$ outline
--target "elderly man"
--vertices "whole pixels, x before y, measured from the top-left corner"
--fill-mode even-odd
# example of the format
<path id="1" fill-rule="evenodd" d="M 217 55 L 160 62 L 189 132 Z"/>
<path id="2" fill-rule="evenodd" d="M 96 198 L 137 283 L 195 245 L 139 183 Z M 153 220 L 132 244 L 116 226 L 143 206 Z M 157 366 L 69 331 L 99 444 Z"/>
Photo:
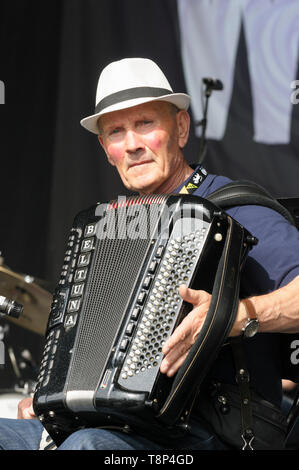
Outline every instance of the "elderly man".
<path id="1" fill-rule="evenodd" d="M 149 59 L 132 58 L 111 63 L 103 70 L 98 83 L 95 113 L 81 121 L 82 126 L 97 135 L 110 163 L 116 168 L 126 188 L 140 194 L 187 192 L 189 181 L 196 176 L 197 185 L 193 194 L 204 197 L 228 182 L 227 178 L 208 174 L 200 165 L 190 166 L 184 158 L 183 149 L 188 140 L 190 121 L 188 112 L 189 98 L 186 94 L 173 92 L 166 78 L 158 66 Z M 254 320 L 256 336 L 244 340 L 251 381 L 252 392 L 278 414 L 282 395 L 278 338 L 275 332 L 293 333 L 299 330 L 298 288 L 299 284 L 299 232 L 280 215 L 268 208 L 253 206 L 230 208 L 229 213 L 259 239 L 259 243 L 251 251 L 244 269 L 242 283 L 245 300 L 240 301 L 236 319 L 230 334 L 235 337 L 246 335 L 247 326 Z M 206 292 L 194 290 L 181 285 L 180 296 L 194 307 L 163 346 L 164 359 L 161 364 L 161 371 L 171 377 L 175 374 L 185 359 L 200 330 L 209 307 L 211 295 Z M 124 434 L 120 432 L 96 429 L 85 429 L 76 432 L 65 440 L 59 449 L 161 449 L 160 445 L 135 434 Z M 15 420 L 0 420 L 0 446 L 5 449 L 38 449 L 43 426 L 34 417 L 29 398 L 19 404 L 19 418 L 30 418 Z M 199 404 L 192 414 L 190 434 L 176 442 L 171 441 L 167 448 L 178 449 L 229 449 L 234 446 L 212 428 Z M 235 385 L 235 371 L 227 348 L 216 361 L 209 375 L 214 382 Z M 270 447 L 272 443 L 265 443 L 265 448 Z"/>

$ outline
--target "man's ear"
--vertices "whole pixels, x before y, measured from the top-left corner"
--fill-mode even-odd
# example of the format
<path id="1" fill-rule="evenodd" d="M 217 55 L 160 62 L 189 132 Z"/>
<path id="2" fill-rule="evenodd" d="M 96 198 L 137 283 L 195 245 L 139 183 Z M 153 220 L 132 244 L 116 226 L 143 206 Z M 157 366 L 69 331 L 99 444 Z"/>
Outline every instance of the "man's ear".
<path id="1" fill-rule="evenodd" d="M 103 140 L 100 134 L 97 136 L 99 141 L 100 145 L 104 148 Z"/>
<path id="2" fill-rule="evenodd" d="M 190 124 L 190 118 L 189 113 L 185 110 L 180 110 L 176 115 L 178 130 L 178 143 L 180 148 L 183 148 L 186 144 L 188 140 L 189 136 Z"/>
<path id="3" fill-rule="evenodd" d="M 115 166 L 114 162 L 111 160 L 106 150 L 103 139 L 99 133 L 98 138 L 99 142 L 101 146 L 105 152 L 107 158 L 109 163 L 113 166 Z"/>

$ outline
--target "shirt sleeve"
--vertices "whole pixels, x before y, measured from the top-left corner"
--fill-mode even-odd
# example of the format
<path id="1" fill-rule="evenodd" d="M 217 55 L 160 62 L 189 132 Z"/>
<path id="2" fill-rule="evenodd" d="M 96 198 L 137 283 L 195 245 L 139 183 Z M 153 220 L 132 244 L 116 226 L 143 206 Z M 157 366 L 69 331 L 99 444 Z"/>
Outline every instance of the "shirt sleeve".
<path id="1" fill-rule="evenodd" d="M 289 223 L 281 214 L 270 208 L 258 205 L 247 205 L 243 206 L 237 206 L 225 211 L 243 226 L 254 236 L 258 239 L 258 244 L 251 249 L 245 263 L 241 278 L 241 296 L 245 297 L 253 295 L 265 294 L 285 285 L 299 275 L 299 232 L 297 228 Z M 206 197 L 212 192 L 232 181 L 228 178 L 209 174 L 197 193 L 199 196 Z"/>
<path id="2" fill-rule="evenodd" d="M 299 274 L 299 232 L 296 227 L 292 225 L 281 215 L 272 209 L 263 206 L 249 205 L 229 209 L 227 212 L 249 231 L 253 235 L 258 239 L 258 244 L 251 249 L 244 267 L 242 288 L 245 295 L 256 295 L 269 292 L 285 285 L 293 279 Z"/>

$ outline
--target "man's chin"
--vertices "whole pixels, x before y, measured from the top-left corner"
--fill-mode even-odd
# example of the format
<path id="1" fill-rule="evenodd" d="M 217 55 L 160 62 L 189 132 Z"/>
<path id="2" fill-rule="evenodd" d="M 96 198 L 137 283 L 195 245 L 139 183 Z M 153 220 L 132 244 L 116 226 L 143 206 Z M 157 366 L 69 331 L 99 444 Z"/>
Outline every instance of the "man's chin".
<path id="1" fill-rule="evenodd" d="M 155 193 L 155 190 L 160 187 L 161 183 L 156 179 L 151 177 L 152 178 L 139 178 L 132 180 L 134 181 L 129 182 L 129 186 L 126 187 L 132 191 L 137 192 L 140 194 L 151 194 Z"/>

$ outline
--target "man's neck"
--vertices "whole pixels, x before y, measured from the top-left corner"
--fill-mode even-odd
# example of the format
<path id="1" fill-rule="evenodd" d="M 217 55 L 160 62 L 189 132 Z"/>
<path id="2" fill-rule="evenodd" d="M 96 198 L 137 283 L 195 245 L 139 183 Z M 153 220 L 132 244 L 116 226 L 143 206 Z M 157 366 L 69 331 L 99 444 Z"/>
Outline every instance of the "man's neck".
<path id="1" fill-rule="evenodd" d="M 190 167 L 186 161 L 184 160 L 182 165 L 173 173 L 173 178 L 170 178 L 161 185 L 155 192 L 161 194 L 170 194 L 176 190 L 181 184 L 185 182 L 188 177 L 192 174 L 194 170 Z"/>

